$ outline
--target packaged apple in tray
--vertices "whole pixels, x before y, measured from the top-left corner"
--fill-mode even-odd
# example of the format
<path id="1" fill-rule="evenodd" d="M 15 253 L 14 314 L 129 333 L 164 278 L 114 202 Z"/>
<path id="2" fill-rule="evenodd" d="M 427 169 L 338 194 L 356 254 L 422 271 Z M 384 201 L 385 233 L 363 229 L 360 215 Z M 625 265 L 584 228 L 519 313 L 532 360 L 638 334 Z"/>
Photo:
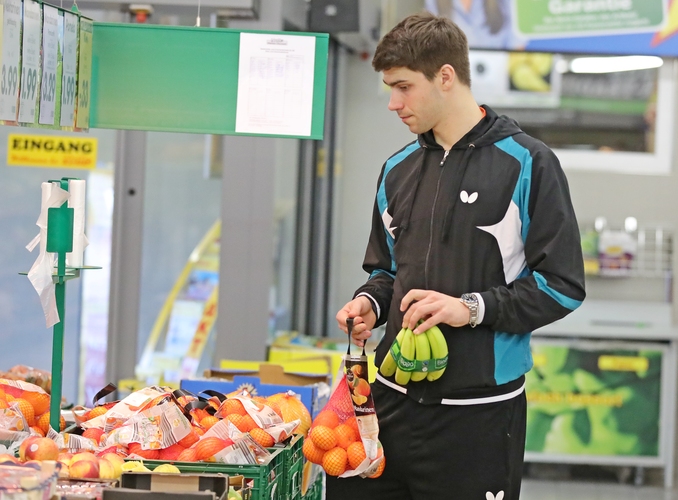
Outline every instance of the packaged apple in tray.
<path id="1" fill-rule="evenodd" d="M 40 463 L 33 463 L 20 465 L 7 462 L 0 463 L 0 497 L 4 500 L 50 500 L 55 492 L 56 484 L 60 467 L 60 463 L 53 461 L 45 461 Z"/>

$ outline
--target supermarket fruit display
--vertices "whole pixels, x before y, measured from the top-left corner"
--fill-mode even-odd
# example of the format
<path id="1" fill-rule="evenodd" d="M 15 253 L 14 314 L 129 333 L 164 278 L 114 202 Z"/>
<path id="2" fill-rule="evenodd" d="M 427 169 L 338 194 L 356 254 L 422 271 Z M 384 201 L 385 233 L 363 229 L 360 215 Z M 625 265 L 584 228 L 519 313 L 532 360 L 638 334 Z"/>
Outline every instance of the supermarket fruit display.
<path id="1" fill-rule="evenodd" d="M 268 398 L 252 397 L 245 392 L 201 398 L 184 392 L 161 387 L 148 387 L 134 393 L 120 401 L 90 408 L 76 408 L 73 412 L 76 424 L 65 432 L 59 432 L 49 427 L 49 395 L 34 385 L 0 379 L 0 399 L 4 404 L 0 410 L 0 437 L 3 443 L 10 443 L 9 453 L 0 454 L 0 463 L 17 464 L 50 461 L 59 463 L 59 477 L 83 480 L 115 480 L 125 472 L 150 471 L 164 473 L 180 473 L 181 464 L 250 464 L 254 466 L 267 463 L 277 446 L 283 447 L 299 433 L 298 447 L 300 457 L 302 440 L 311 422 L 309 411 L 292 393 L 277 394 Z M 46 414 L 46 429 L 27 424 L 35 422 L 37 414 L 39 420 Z M 284 476 L 281 457 L 278 474 Z"/>
<path id="2" fill-rule="evenodd" d="M 425 380 L 434 381 L 440 378 L 443 374 L 447 365 L 448 355 L 448 347 L 445 339 L 441 331 L 436 325 L 423 332 L 415 335 L 410 328 L 402 328 L 387 353 L 379 368 L 380 373 L 386 377 L 395 376 L 395 381 L 400 385 L 405 385 L 411 382 L 417 382 Z"/>

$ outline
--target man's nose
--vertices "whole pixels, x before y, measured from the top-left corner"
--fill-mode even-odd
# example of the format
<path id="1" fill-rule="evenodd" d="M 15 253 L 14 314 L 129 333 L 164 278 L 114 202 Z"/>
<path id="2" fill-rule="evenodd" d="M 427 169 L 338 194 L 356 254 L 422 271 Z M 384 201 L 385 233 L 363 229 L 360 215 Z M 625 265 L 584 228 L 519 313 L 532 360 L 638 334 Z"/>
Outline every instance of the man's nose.
<path id="1" fill-rule="evenodd" d="M 393 92 L 392 92 L 389 100 L 388 109 L 391 111 L 396 111 L 402 108 L 402 102 L 395 97 L 394 96 Z"/>

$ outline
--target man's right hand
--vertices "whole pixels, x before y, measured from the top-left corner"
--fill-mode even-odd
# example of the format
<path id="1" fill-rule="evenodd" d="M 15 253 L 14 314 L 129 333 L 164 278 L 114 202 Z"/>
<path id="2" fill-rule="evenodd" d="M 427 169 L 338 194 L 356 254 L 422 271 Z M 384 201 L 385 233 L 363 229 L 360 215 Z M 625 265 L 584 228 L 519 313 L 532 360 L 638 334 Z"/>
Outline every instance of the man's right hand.
<path id="1" fill-rule="evenodd" d="M 371 301 L 366 296 L 359 296 L 346 304 L 337 314 L 336 318 L 340 329 L 348 334 L 346 322 L 346 318 L 352 317 L 354 321 L 351 338 L 354 344 L 361 347 L 364 345 L 364 341 L 371 336 L 371 330 L 374 326 L 377 319 L 372 307 Z"/>

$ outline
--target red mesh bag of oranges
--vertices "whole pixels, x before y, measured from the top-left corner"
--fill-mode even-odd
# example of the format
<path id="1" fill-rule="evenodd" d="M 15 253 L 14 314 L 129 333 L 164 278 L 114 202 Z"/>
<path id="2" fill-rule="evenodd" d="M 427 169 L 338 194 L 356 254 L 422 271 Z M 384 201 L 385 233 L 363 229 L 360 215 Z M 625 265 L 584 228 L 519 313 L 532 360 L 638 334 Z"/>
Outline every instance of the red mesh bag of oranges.
<path id="1" fill-rule="evenodd" d="M 363 352 L 362 356 L 356 357 L 346 356 L 345 361 L 346 371 L 341 376 L 326 406 L 314 419 L 308 436 L 303 445 L 303 453 L 307 460 L 321 466 L 328 475 L 344 477 L 360 476 L 370 478 L 375 478 L 381 475 L 385 466 L 385 458 L 378 437 L 379 428 L 370 386 L 367 377 L 367 358 Z"/>

